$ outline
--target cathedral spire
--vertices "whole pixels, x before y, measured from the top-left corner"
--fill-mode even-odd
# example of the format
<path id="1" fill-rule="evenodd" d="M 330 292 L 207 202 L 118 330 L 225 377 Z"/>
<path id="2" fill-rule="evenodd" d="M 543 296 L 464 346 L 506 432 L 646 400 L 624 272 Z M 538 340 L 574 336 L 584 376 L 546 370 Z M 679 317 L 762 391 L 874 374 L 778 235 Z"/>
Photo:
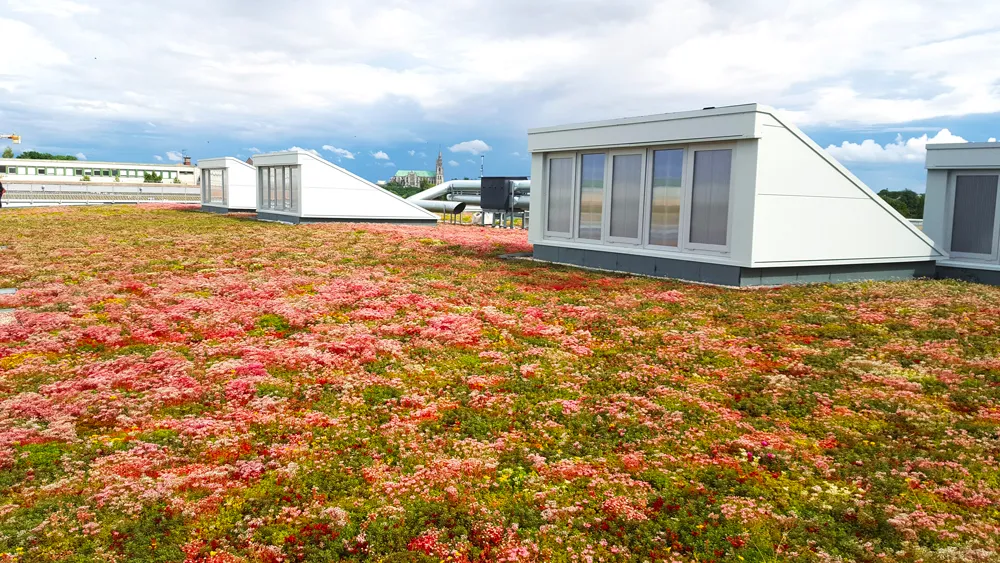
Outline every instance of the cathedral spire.
<path id="1" fill-rule="evenodd" d="M 439 154 L 436 162 L 435 181 L 435 185 L 439 185 L 444 183 L 443 158 L 443 151 L 442 152 L 439 147 Z"/>

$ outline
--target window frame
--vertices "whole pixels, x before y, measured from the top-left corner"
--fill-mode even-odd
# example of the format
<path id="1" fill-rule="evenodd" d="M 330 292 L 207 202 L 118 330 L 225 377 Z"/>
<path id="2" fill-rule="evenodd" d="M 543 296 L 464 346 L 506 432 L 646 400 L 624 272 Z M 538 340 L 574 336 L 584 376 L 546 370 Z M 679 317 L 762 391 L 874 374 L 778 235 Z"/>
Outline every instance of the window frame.
<path id="1" fill-rule="evenodd" d="M 597 243 L 605 245 L 607 233 L 604 226 L 606 212 L 605 201 L 609 187 L 608 183 L 609 155 L 609 149 L 599 150 L 593 150 L 577 151 L 574 174 L 575 178 L 574 187 L 574 207 L 573 218 L 575 222 L 572 234 L 574 240 L 592 244 Z M 584 157 L 590 155 L 600 155 L 604 157 L 604 169 L 602 191 L 602 205 L 600 227 L 601 231 L 599 239 L 580 237 L 581 218 L 583 172 Z"/>
<path id="2" fill-rule="evenodd" d="M 738 143 L 701 143 L 689 145 L 685 157 L 685 196 L 686 212 L 682 206 L 682 219 L 686 218 L 686 222 L 681 233 L 681 240 L 686 250 L 708 253 L 721 254 L 728 254 L 731 248 L 734 207 L 733 202 L 733 189 L 736 184 L 736 164 Z M 693 196 L 695 159 L 698 152 L 718 150 L 730 150 L 730 167 L 729 190 L 727 202 L 726 233 L 726 243 L 722 245 L 692 242 L 690 238 L 693 210 Z"/>
<path id="3" fill-rule="evenodd" d="M 948 211 L 946 228 L 947 246 L 951 258 L 966 261 L 971 261 L 987 263 L 996 263 L 1000 258 L 1000 169 L 984 169 L 982 170 L 957 170 L 949 174 L 947 201 L 947 207 Z M 957 181 L 960 176 L 996 176 L 998 180 L 998 187 L 995 205 L 992 250 L 990 254 L 982 254 L 951 251 L 955 217 L 955 200 L 957 193 Z"/>
<path id="4" fill-rule="evenodd" d="M 604 208 L 602 210 L 602 242 L 614 245 L 638 246 L 642 245 L 645 220 L 645 214 L 647 195 L 651 195 L 651 186 L 647 187 L 647 178 L 646 169 L 649 150 L 643 147 L 628 149 L 615 149 L 607 151 L 606 155 L 605 170 Z M 635 238 L 613 236 L 611 232 L 614 161 L 616 156 L 640 156 L 640 185 L 637 234 Z"/>
<path id="5" fill-rule="evenodd" d="M 670 144 L 647 147 L 646 172 L 644 184 L 645 192 L 643 201 L 645 206 L 643 231 L 642 236 L 642 248 L 650 250 L 671 253 L 681 253 L 685 251 L 685 233 L 689 231 L 689 214 L 690 204 L 688 190 L 690 170 L 689 156 L 691 152 L 690 144 Z M 650 215 L 653 211 L 652 206 L 654 172 L 653 168 L 655 161 L 653 154 L 658 151 L 667 151 L 670 150 L 682 150 L 682 164 L 680 194 L 680 204 L 678 222 L 677 246 L 664 246 L 650 243 L 650 229 L 652 222 Z"/>
<path id="6" fill-rule="evenodd" d="M 578 171 L 580 160 L 577 152 L 559 152 L 546 154 L 543 173 L 545 186 L 545 196 L 542 203 L 542 213 L 545 238 L 568 240 L 574 240 L 577 231 L 576 226 L 578 218 Z M 572 167 L 569 228 L 568 232 L 550 231 L 548 226 L 549 188 L 550 161 L 554 159 L 571 159 Z"/>

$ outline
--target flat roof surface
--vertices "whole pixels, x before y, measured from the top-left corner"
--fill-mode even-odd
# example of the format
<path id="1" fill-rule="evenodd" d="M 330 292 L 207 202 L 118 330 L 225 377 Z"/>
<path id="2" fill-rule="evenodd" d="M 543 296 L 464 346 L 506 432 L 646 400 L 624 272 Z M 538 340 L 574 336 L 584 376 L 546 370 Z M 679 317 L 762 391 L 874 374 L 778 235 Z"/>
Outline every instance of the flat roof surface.
<path id="1" fill-rule="evenodd" d="M 762 111 L 773 112 L 772 108 L 755 103 L 717 107 L 709 107 L 698 110 L 683 111 L 595 121 L 574 123 L 561 125 L 528 129 L 528 134 L 579 129 L 606 127 L 642 123 L 687 119 Z"/>

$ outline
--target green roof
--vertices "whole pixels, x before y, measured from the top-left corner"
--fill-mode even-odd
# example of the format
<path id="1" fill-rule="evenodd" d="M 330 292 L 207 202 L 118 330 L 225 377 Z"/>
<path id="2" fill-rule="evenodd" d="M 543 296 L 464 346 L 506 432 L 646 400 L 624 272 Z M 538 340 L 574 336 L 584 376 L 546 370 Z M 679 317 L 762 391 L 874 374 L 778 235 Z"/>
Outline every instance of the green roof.
<path id="1" fill-rule="evenodd" d="M 419 170 L 398 170 L 394 177 L 406 176 L 412 173 L 419 177 L 423 177 L 432 178 L 437 177 L 435 173 L 429 171 Z"/>

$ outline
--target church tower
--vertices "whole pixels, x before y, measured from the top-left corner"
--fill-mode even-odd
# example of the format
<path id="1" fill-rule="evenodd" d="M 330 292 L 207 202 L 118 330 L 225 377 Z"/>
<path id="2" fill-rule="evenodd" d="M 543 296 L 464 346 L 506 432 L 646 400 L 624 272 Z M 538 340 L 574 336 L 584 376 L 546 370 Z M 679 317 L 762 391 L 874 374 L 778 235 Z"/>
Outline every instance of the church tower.
<path id="1" fill-rule="evenodd" d="M 435 185 L 439 185 L 444 183 L 443 159 L 443 155 L 442 151 L 439 151 L 439 155 L 437 159 L 436 166 Z"/>

